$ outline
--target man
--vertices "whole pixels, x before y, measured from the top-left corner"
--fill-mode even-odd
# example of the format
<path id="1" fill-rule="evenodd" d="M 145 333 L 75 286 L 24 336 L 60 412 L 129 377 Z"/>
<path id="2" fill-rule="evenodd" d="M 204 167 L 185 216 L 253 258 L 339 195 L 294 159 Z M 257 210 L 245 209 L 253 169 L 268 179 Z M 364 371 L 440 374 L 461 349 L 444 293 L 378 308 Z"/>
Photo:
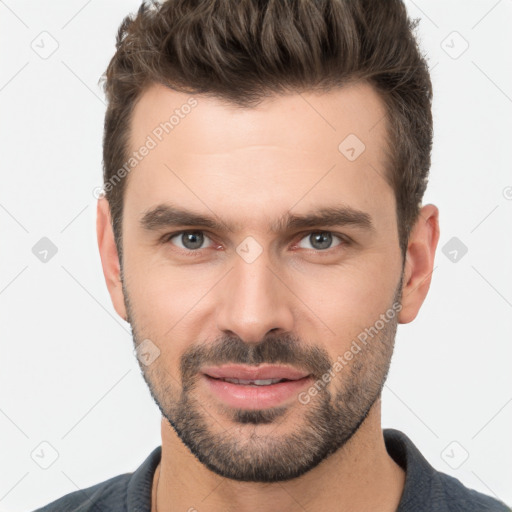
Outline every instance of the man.
<path id="1" fill-rule="evenodd" d="M 432 139 L 432 90 L 427 66 L 412 34 L 413 27 L 400 0 L 268 0 L 170 0 L 160 5 L 142 5 L 136 17 L 127 17 L 120 28 L 116 52 L 106 72 L 107 109 L 104 142 L 104 196 L 98 200 L 97 235 L 105 278 L 116 312 L 131 324 L 141 371 L 162 414 L 162 442 L 135 473 L 122 475 L 64 497 L 40 510 L 184 511 L 213 512 L 238 511 L 505 511 L 505 504 L 463 486 L 459 481 L 433 469 L 403 432 L 381 428 L 381 394 L 392 356 L 397 325 L 414 320 L 428 292 L 439 233 L 437 207 L 421 204 L 428 177 Z"/>

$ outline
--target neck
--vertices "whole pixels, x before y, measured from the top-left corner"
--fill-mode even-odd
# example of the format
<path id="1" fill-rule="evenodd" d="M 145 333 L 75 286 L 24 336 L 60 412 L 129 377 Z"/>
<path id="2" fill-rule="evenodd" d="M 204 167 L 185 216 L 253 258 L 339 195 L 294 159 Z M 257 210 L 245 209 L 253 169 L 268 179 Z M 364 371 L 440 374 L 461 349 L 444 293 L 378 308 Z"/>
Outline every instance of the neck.
<path id="1" fill-rule="evenodd" d="M 405 483 L 405 473 L 387 453 L 380 423 L 380 398 L 374 405 L 366 419 L 358 430 L 344 446 L 306 474 L 292 480 L 272 484 L 234 481 L 217 475 L 201 464 L 183 444 L 167 421 L 162 418 L 162 458 L 154 476 L 152 497 L 152 512 L 174 510 L 221 512 L 229 509 L 241 512 L 272 512 L 276 510 L 287 512 L 301 512 L 305 510 L 342 511 L 361 512 L 371 510 L 383 512 L 396 512 Z"/>

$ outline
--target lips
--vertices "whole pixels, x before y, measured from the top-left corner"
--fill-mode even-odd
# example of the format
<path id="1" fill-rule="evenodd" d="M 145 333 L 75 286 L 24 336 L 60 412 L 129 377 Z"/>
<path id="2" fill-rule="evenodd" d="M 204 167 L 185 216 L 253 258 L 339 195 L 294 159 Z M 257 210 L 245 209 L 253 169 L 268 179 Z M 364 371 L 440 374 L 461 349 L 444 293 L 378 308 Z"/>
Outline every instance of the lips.
<path id="1" fill-rule="evenodd" d="M 249 410 L 264 409 L 281 406 L 285 404 L 291 405 L 300 391 L 310 384 L 313 379 L 312 375 L 301 370 L 287 366 L 277 365 L 252 366 L 236 365 L 231 364 L 218 367 L 202 367 L 202 377 L 201 381 L 208 393 L 227 406 L 234 408 Z"/>
<path id="2" fill-rule="evenodd" d="M 292 367 L 279 365 L 267 365 L 255 367 L 240 365 L 225 365 L 218 367 L 204 367 L 201 372 L 209 377 L 222 380 L 236 384 L 271 385 L 283 381 L 294 381 L 302 379 L 309 376 L 308 373 Z"/>

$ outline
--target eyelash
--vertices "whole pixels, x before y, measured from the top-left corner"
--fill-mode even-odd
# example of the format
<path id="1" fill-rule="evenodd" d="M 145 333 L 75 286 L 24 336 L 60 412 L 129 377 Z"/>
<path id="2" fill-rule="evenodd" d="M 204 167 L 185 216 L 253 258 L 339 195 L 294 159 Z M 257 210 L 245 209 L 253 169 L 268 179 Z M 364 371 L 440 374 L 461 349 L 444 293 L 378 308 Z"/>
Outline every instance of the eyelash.
<path id="1" fill-rule="evenodd" d="M 318 254 L 332 255 L 332 251 L 334 251 L 350 244 L 351 240 L 345 235 L 331 231 L 321 230 L 314 230 L 305 233 L 301 233 L 301 238 L 297 241 L 299 242 L 311 234 L 322 233 L 329 233 L 340 240 L 339 244 L 324 250 L 304 249 L 307 251 L 313 251 Z M 188 229 L 175 232 L 164 235 L 161 239 L 161 244 L 167 244 L 175 237 L 187 233 L 193 233 L 195 232 L 204 234 L 212 241 L 213 241 L 206 231 L 200 230 Z M 193 250 L 185 249 L 175 246 L 177 250 L 178 250 L 187 256 L 193 257 L 201 255 L 203 250 L 208 248 Z"/>

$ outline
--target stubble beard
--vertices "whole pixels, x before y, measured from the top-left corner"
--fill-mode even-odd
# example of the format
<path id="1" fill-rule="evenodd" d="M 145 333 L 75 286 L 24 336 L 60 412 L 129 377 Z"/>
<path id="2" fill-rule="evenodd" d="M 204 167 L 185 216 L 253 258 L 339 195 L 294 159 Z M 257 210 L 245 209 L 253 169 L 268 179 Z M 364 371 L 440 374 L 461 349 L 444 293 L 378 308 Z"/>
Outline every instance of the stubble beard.
<path id="1" fill-rule="evenodd" d="M 198 344 L 189 347 L 180 358 L 181 387 L 162 364 L 163 356 L 148 367 L 139 362 L 143 377 L 157 406 L 181 440 L 201 463 L 220 476 L 238 481 L 269 483 L 285 481 L 301 476 L 314 468 L 329 456 L 342 448 L 360 428 L 373 406 L 380 397 L 388 374 L 398 321 L 396 315 L 337 373 L 332 371 L 332 363 L 327 351 L 317 346 L 307 345 L 291 335 L 270 335 L 257 345 L 248 345 L 236 337 L 223 337 L 208 345 Z M 212 414 L 212 407 L 202 405 L 198 392 L 199 368 L 204 365 L 228 363 L 246 364 L 279 363 L 309 369 L 318 384 L 328 370 L 337 375 L 304 405 L 297 401 L 288 406 L 257 410 L 235 409 L 217 403 L 214 414 L 222 414 L 224 425 L 228 418 L 233 427 L 223 430 Z M 137 328 L 128 294 L 123 284 L 127 309 L 135 346 L 146 338 Z M 396 304 L 400 299 L 401 281 L 393 299 Z M 162 348 L 166 343 L 155 343 Z"/>

